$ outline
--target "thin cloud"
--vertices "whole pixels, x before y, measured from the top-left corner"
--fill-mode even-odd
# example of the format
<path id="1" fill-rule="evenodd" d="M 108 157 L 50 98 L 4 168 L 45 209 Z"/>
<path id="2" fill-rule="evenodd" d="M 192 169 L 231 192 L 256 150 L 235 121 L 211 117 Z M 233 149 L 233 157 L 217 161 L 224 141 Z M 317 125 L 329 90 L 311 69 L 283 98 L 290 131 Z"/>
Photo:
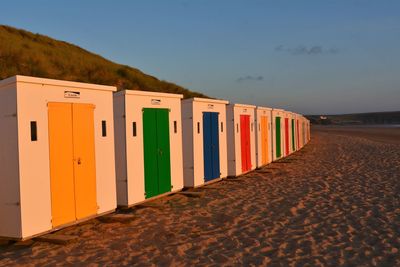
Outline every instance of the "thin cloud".
<path id="1" fill-rule="evenodd" d="M 309 46 L 309 47 L 302 45 L 300 45 L 296 47 L 290 48 L 292 47 L 286 47 L 283 45 L 279 45 L 275 47 L 275 51 L 278 52 L 286 52 L 293 55 L 313 55 L 332 54 L 336 54 L 340 51 L 336 48 L 324 48 L 323 46 L 317 45 Z"/>
<path id="2" fill-rule="evenodd" d="M 264 80 L 264 77 L 262 76 L 254 76 L 249 75 L 241 77 L 240 77 L 235 80 L 240 83 L 242 82 L 253 81 L 260 81 Z"/>

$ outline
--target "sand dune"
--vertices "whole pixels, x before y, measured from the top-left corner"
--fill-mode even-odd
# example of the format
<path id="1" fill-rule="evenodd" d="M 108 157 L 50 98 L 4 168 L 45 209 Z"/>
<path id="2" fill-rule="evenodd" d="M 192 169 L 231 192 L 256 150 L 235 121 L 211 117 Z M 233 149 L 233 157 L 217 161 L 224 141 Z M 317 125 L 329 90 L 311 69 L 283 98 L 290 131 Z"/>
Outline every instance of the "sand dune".
<path id="1" fill-rule="evenodd" d="M 260 170 L 239 177 L 236 182 L 226 181 L 211 185 L 209 189 L 195 189 L 206 192 L 203 197 L 197 198 L 180 195 L 175 195 L 154 201 L 154 205 L 123 211 L 133 215 L 132 219 L 122 223 L 98 219 L 62 230 L 59 233 L 80 236 L 77 241 L 66 245 L 57 245 L 41 242 L 34 242 L 29 246 L 6 245 L 0 247 L 0 267 L 18 264 L 48 266 L 59 264 L 84 265 L 90 263 L 102 265 L 169 265 L 230 266 L 234 265 L 331 266 L 370 266 L 400 266 L 400 146 L 332 132 L 313 132 L 313 138 L 310 144 L 281 163 L 274 163 Z"/>

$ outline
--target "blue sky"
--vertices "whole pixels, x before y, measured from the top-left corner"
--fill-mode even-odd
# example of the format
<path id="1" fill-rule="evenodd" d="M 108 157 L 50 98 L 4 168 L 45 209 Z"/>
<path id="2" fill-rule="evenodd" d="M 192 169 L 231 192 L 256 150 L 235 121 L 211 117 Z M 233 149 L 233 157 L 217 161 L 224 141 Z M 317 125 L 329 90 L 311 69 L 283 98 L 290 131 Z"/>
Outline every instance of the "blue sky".
<path id="1" fill-rule="evenodd" d="M 24 1 L 14 0 L 2 3 L 0 23 L 47 35 L 51 37 L 73 43 L 116 62 L 136 67 L 147 73 L 214 97 L 226 99 L 234 102 L 276 107 L 307 114 L 325 114 L 359 112 L 400 110 L 400 1 L 334 0 L 272 1 L 250 0 L 182 0 L 104 1 L 98 0 L 70 1 Z"/>

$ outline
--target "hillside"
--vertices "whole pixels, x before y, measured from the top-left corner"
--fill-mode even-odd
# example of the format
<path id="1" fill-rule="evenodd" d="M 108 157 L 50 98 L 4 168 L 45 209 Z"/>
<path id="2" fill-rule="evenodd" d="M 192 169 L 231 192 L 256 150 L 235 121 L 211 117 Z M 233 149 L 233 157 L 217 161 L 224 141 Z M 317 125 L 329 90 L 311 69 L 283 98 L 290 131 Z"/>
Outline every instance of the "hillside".
<path id="1" fill-rule="evenodd" d="M 307 115 L 306 117 L 314 124 L 400 124 L 400 111 L 395 112 L 384 112 L 364 113 L 354 114 L 332 115 L 324 115 L 325 119 L 321 119 L 321 115 Z"/>
<path id="2" fill-rule="evenodd" d="M 202 94 L 190 91 L 178 85 L 155 78 L 129 66 L 117 64 L 72 44 L 63 41 L 59 41 L 43 35 L 37 34 L 3 25 L 0 25 L 0 80 L 15 75 L 23 75 L 65 80 L 117 86 L 119 90 L 122 89 L 130 89 L 184 94 L 185 98 L 194 97 L 206 97 Z"/>

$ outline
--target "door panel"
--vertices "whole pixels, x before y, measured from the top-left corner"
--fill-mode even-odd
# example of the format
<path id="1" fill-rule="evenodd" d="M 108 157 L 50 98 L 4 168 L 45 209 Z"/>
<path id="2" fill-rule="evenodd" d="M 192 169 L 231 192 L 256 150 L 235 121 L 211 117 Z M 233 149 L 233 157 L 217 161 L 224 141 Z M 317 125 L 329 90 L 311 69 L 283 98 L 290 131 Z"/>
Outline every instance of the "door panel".
<path id="1" fill-rule="evenodd" d="M 157 124 L 156 109 L 146 108 L 143 111 L 143 125 L 144 159 L 145 188 L 146 198 L 152 197 L 158 195 L 158 154 L 159 154 L 157 142 Z"/>
<path id="2" fill-rule="evenodd" d="M 240 117 L 240 128 L 241 146 L 241 156 L 242 170 L 243 172 L 246 171 L 247 167 L 247 161 L 246 156 L 247 158 L 246 147 L 246 130 L 245 132 L 246 124 L 245 117 L 246 116 L 242 115 Z"/>
<path id="3" fill-rule="evenodd" d="M 295 151 L 296 151 L 295 133 L 295 122 L 293 118 L 291 121 L 291 127 L 292 133 L 291 137 L 292 141 L 292 150 Z"/>
<path id="4" fill-rule="evenodd" d="M 205 181 L 210 181 L 213 177 L 213 171 L 212 152 L 212 141 L 211 130 L 212 132 L 211 126 L 212 128 L 211 121 L 211 116 L 210 112 L 204 112 L 203 115 L 203 147 L 204 169 L 204 175 Z"/>
<path id="5" fill-rule="evenodd" d="M 159 169 L 158 177 L 159 181 L 158 182 L 158 194 L 162 194 L 171 191 L 171 175 L 170 150 L 169 113 L 169 109 L 156 109 L 157 119 L 157 143 L 159 152 L 158 155 L 158 171 Z"/>
<path id="6" fill-rule="evenodd" d="M 280 117 L 276 117 L 275 120 L 276 130 L 275 128 L 276 135 L 275 139 L 276 143 L 275 145 L 276 153 L 276 157 L 279 158 L 282 156 L 281 145 L 281 119 Z"/>
<path id="7" fill-rule="evenodd" d="M 252 166 L 251 163 L 251 152 L 250 141 L 251 143 L 250 137 L 250 133 L 251 129 L 250 124 L 250 116 L 248 116 L 246 120 L 247 122 L 247 128 L 246 126 L 247 132 L 247 139 L 246 137 L 247 143 L 247 150 L 246 148 L 247 156 L 247 170 L 250 170 Z"/>
<path id="8" fill-rule="evenodd" d="M 170 147 L 169 124 L 169 109 L 163 109 L 143 108 L 143 132 L 144 152 L 145 186 L 146 198 L 148 198 L 171 191 L 171 180 L 170 157 Z"/>
<path id="9" fill-rule="evenodd" d="M 285 155 L 286 157 L 289 153 L 289 144 L 290 146 L 289 142 L 290 138 L 289 140 L 289 119 L 287 118 L 285 118 Z"/>
<path id="10" fill-rule="evenodd" d="M 249 120 L 250 122 L 250 116 L 248 115 L 240 115 L 241 143 L 242 166 L 242 171 L 245 172 L 252 168 L 251 167 L 250 146 L 250 125 Z"/>
<path id="11" fill-rule="evenodd" d="M 66 103 L 48 103 L 48 123 L 49 145 L 50 174 L 51 194 L 52 218 L 52 225 L 55 227 L 75 221 L 75 201 L 74 184 L 73 155 L 72 104 Z"/>
<path id="12" fill-rule="evenodd" d="M 268 117 L 266 116 L 261 116 L 261 144 L 262 162 L 261 162 L 263 165 L 268 163 L 269 157 L 269 152 L 268 154 L 269 149 L 268 144 Z"/>
<path id="13" fill-rule="evenodd" d="M 74 171 L 76 214 L 77 220 L 97 214 L 96 179 L 95 148 L 94 131 L 94 106 L 90 104 L 73 104 L 73 125 Z"/>
<path id="14" fill-rule="evenodd" d="M 299 140 L 300 142 L 299 137 L 299 122 L 300 121 L 296 120 L 296 131 L 297 143 L 297 147 L 300 148 L 300 143 Z"/>
<path id="15" fill-rule="evenodd" d="M 212 176 L 213 179 L 221 177 L 220 176 L 220 167 L 219 146 L 219 126 L 218 113 L 211 113 L 211 132 L 212 148 L 211 146 L 212 152 L 212 165 L 213 169 Z"/>
<path id="16" fill-rule="evenodd" d="M 219 138 L 218 117 L 218 113 L 214 112 L 203 112 L 203 142 L 204 164 L 204 170 L 205 182 L 212 180 L 216 178 L 220 177 L 219 147 Z"/>

